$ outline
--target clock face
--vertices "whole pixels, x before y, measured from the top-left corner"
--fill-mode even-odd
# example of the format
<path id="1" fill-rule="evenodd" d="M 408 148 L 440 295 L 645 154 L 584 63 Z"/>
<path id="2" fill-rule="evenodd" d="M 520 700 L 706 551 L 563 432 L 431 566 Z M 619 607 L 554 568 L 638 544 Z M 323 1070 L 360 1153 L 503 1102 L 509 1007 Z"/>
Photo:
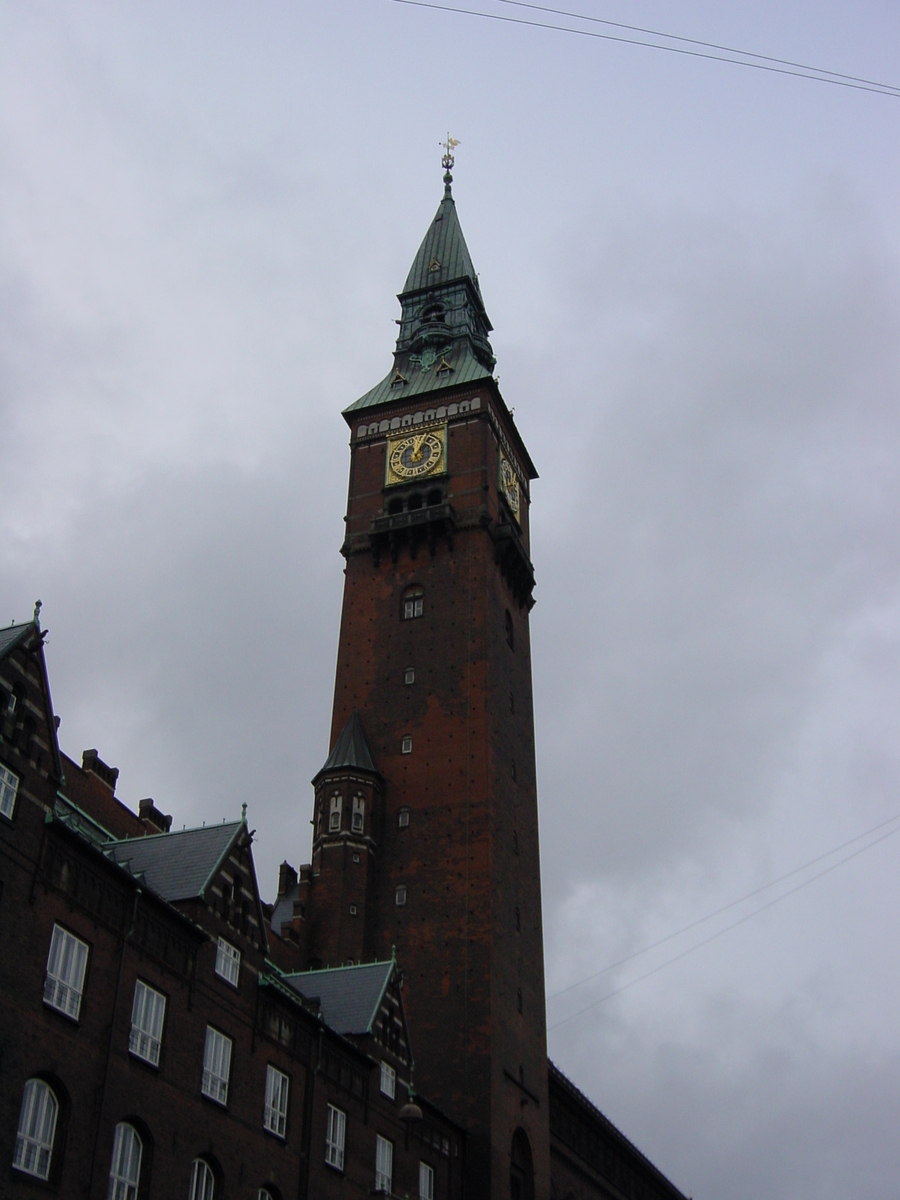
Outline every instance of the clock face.
<path id="1" fill-rule="evenodd" d="M 405 436 L 388 444 L 387 483 L 412 480 L 437 473 L 442 468 L 444 453 L 444 429 Z"/>
<path id="2" fill-rule="evenodd" d="M 519 480 L 512 466 L 502 454 L 500 460 L 500 489 L 518 523 L 519 518 L 520 500 Z"/>

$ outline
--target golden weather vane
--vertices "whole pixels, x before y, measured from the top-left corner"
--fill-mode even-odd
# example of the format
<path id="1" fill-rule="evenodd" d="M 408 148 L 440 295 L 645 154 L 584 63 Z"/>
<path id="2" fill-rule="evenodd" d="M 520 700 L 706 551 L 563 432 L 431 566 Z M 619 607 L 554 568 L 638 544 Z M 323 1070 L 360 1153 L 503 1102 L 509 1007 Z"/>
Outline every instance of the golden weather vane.
<path id="1" fill-rule="evenodd" d="M 455 161 L 453 152 L 460 143 L 458 139 L 451 138 L 449 131 L 445 142 L 439 143 L 444 148 L 444 153 L 442 159 L 442 165 L 445 171 L 450 171 L 454 165 Z"/>

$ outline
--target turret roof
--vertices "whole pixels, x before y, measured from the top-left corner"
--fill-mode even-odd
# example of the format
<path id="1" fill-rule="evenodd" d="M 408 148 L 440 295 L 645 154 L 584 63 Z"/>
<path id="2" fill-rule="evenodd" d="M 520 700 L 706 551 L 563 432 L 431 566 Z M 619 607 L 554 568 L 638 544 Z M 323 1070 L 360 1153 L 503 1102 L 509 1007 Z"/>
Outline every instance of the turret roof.
<path id="1" fill-rule="evenodd" d="M 373 761 L 358 712 L 354 710 L 335 743 L 326 762 L 318 774 L 342 768 L 353 768 L 374 774 L 378 773 Z"/>

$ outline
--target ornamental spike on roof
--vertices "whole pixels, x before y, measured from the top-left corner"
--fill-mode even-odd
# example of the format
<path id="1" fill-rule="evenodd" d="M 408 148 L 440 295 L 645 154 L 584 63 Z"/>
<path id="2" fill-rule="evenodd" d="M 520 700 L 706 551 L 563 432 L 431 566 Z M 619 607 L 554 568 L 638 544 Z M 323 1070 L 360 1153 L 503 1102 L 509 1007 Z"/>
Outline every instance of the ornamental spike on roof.
<path id="1" fill-rule="evenodd" d="M 448 168 L 444 176 L 444 196 L 413 261 L 400 299 L 402 313 L 392 369 L 382 381 L 343 412 L 347 416 L 363 409 L 468 382 L 491 378 L 495 361 L 488 336 L 492 328 L 481 295 L 479 281 L 463 235 L 451 189 L 452 177 Z"/>

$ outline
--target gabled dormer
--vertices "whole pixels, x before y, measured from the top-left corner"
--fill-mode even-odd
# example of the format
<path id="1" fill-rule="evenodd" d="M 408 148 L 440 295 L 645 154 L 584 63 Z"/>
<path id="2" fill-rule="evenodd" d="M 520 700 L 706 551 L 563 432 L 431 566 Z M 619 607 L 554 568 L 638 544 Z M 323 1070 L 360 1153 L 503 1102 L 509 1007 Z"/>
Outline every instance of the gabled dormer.
<path id="1" fill-rule="evenodd" d="M 242 980 L 242 965 L 249 961 L 260 970 L 268 950 L 265 915 L 259 893 L 252 853 L 253 833 L 248 829 L 245 812 L 240 821 L 116 841 L 106 847 L 107 854 L 142 882 L 143 886 L 173 905 L 206 930 L 212 944 L 208 960 L 210 972 L 237 988 Z"/>

